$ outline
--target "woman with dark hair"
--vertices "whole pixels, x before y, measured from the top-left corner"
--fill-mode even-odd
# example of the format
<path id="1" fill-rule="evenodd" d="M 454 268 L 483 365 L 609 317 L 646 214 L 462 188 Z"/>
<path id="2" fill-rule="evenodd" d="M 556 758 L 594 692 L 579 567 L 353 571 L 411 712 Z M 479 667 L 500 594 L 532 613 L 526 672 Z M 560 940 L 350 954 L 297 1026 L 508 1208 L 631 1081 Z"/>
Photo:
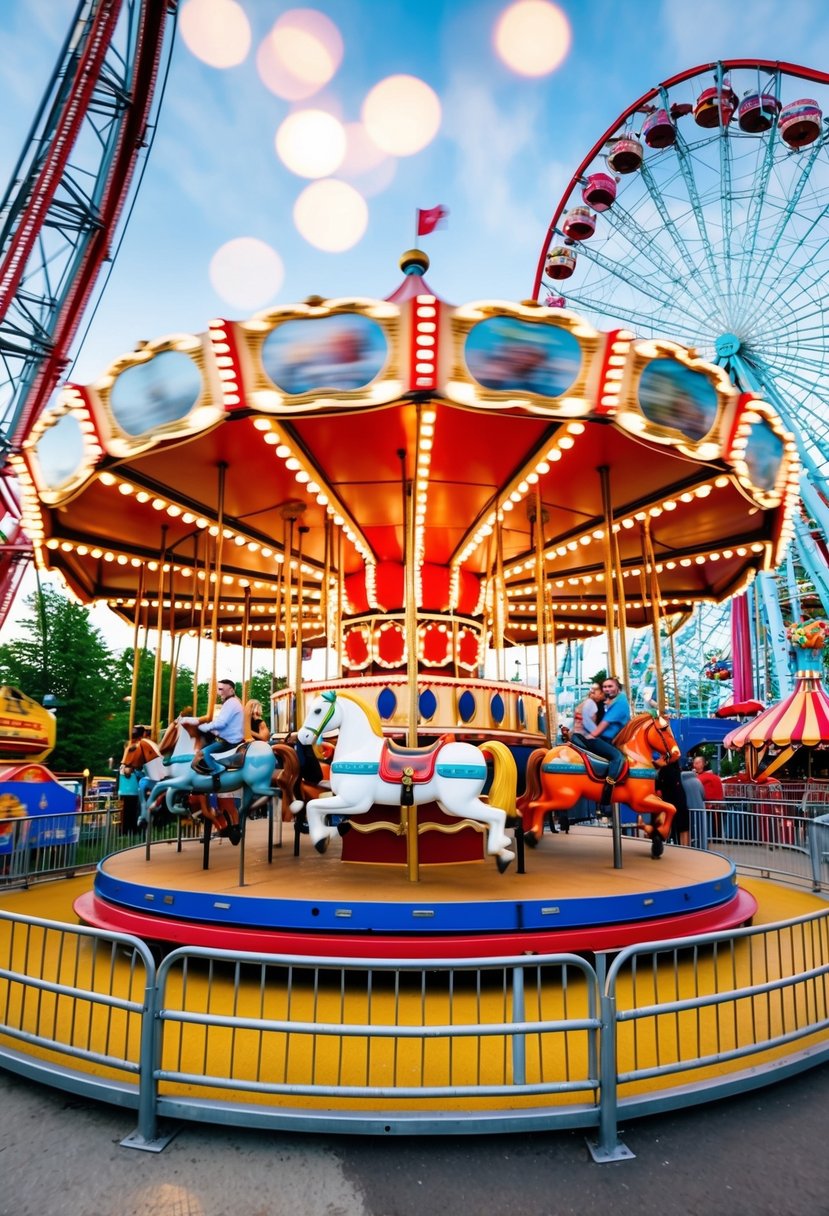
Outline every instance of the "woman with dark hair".
<path id="1" fill-rule="evenodd" d="M 679 761 L 675 760 L 668 763 L 658 770 L 655 782 L 655 791 L 666 801 L 673 805 L 676 811 L 672 826 L 671 839 L 673 843 L 690 846 L 690 817 L 688 804 L 682 779 L 682 774 Z"/>

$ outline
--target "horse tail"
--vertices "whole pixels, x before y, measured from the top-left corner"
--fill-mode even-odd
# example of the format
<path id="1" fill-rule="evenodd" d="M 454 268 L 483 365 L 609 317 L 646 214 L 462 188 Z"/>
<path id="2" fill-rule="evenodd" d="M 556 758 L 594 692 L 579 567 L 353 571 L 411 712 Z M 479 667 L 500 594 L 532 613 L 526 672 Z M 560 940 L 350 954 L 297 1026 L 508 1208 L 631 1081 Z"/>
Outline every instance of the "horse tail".
<path id="1" fill-rule="evenodd" d="M 515 758 L 506 745 L 499 741 L 490 740 L 480 744 L 480 750 L 486 755 L 491 756 L 494 768 L 493 779 L 489 794 L 489 804 L 505 811 L 508 818 L 512 818 L 516 815 L 517 769 Z"/>
<path id="2" fill-rule="evenodd" d="M 519 813 L 523 814 L 528 810 L 530 803 L 540 797 L 542 790 L 540 775 L 541 767 L 544 758 L 548 750 L 542 747 L 533 750 L 528 758 L 525 773 L 525 789 L 521 796 L 517 799 L 516 806 Z"/>

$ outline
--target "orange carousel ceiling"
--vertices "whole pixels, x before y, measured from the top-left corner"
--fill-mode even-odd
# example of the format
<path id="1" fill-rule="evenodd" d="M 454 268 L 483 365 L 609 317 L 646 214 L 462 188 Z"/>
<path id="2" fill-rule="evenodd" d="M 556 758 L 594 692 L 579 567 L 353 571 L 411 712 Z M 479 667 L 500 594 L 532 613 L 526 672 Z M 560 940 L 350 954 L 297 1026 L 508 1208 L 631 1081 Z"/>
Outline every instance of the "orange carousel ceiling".
<path id="1" fill-rule="evenodd" d="M 638 341 L 628 332 L 598 333 L 573 312 L 487 300 L 457 308 L 438 300 L 422 277 L 423 263 L 411 257 L 402 287 L 388 300 L 316 298 L 242 321 L 214 320 L 206 334 L 165 336 L 121 357 L 92 385 L 67 384 L 12 463 L 22 486 L 25 524 L 41 566 L 59 570 L 82 600 L 102 599 L 130 622 L 136 618 L 136 596 L 155 625 L 161 600 L 164 629 L 210 631 L 217 569 L 221 594 L 215 622 L 220 639 L 269 645 L 301 609 L 304 642 L 320 644 L 350 618 L 401 613 L 406 537 L 413 537 L 418 608 L 427 617 L 486 620 L 506 642 L 535 642 L 539 605 L 557 641 L 603 631 L 609 575 L 615 601 L 623 594 L 628 628 L 652 620 L 655 572 L 662 613 L 683 615 L 699 600 L 722 600 L 779 559 L 798 485 L 794 444 L 771 405 L 734 389 L 724 373 L 673 342 Z"/>

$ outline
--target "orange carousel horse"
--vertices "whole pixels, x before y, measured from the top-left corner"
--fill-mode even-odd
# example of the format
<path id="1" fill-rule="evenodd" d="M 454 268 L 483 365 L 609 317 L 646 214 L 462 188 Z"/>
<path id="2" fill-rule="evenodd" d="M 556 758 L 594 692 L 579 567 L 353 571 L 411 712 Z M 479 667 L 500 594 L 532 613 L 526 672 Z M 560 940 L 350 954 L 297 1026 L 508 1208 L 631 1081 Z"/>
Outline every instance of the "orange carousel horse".
<path id="1" fill-rule="evenodd" d="M 661 857 L 676 811 L 655 792 L 656 770 L 680 756 L 680 749 L 665 718 L 644 713 L 636 716 L 619 732 L 614 743 L 626 756 L 626 764 L 612 791 L 612 803 L 626 803 L 640 816 L 649 816 L 650 822 L 639 821 L 639 825 L 651 840 L 651 853 L 654 858 Z M 523 819 L 525 842 L 532 847 L 537 846 L 542 836 L 544 817 L 549 812 L 570 810 L 582 797 L 598 803 L 605 787 L 606 760 L 578 749 L 570 742 L 548 750 L 541 748 L 531 753 L 527 766 L 525 791 L 517 805 Z"/>

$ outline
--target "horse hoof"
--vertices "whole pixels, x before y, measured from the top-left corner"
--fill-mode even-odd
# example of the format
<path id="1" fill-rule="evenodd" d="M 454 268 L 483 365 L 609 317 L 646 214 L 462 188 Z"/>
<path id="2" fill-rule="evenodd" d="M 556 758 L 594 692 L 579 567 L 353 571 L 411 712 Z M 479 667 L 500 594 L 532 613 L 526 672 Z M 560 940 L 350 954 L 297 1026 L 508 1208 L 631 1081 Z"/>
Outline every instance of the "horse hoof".
<path id="1" fill-rule="evenodd" d="M 351 830 L 352 826 L 351 822 L 348 820 L 342 820 L 337 826 L 337 831 L 341 838 L 344 836 Z"/>
<path id="2" fill-rule="evenodd" d="M 242 837 L 242 827 L 238 824 L 233 824 L 228 828 L 227 833 L 228 838 L 233 846 L 237 846 L 240 844 Z"/>
<path id="3" fill-rule="evenodd" d="M 534 832 L 530 831 L 524 832 L 524 841 L 525 845 L 531 848 L 536 848 L 539 842 L 537 837 Z"/>
<path id="4" fill-rule="evenodd" d="M 328 836 L 324 836 L 323 838 L 315 842 L 314 847 L 317 852 L 321 854 L 325 853 L 327 849 L 329 840 Z"/>
<path id="5" fill-rule="evenodd" d="M 664 842 L 661 836 L 657 833 L 655 833 L 651 841 L 651 857 L 654 859 L 658 859 L 662 857 L 664 850 Z"/>
<path id="6" fill-rule="evenodd" d="M 495 858 L 498 871 L 501 874 L 505 873 L 514 858 L 510 857 L 503 857 L 499 855 Z"/>

